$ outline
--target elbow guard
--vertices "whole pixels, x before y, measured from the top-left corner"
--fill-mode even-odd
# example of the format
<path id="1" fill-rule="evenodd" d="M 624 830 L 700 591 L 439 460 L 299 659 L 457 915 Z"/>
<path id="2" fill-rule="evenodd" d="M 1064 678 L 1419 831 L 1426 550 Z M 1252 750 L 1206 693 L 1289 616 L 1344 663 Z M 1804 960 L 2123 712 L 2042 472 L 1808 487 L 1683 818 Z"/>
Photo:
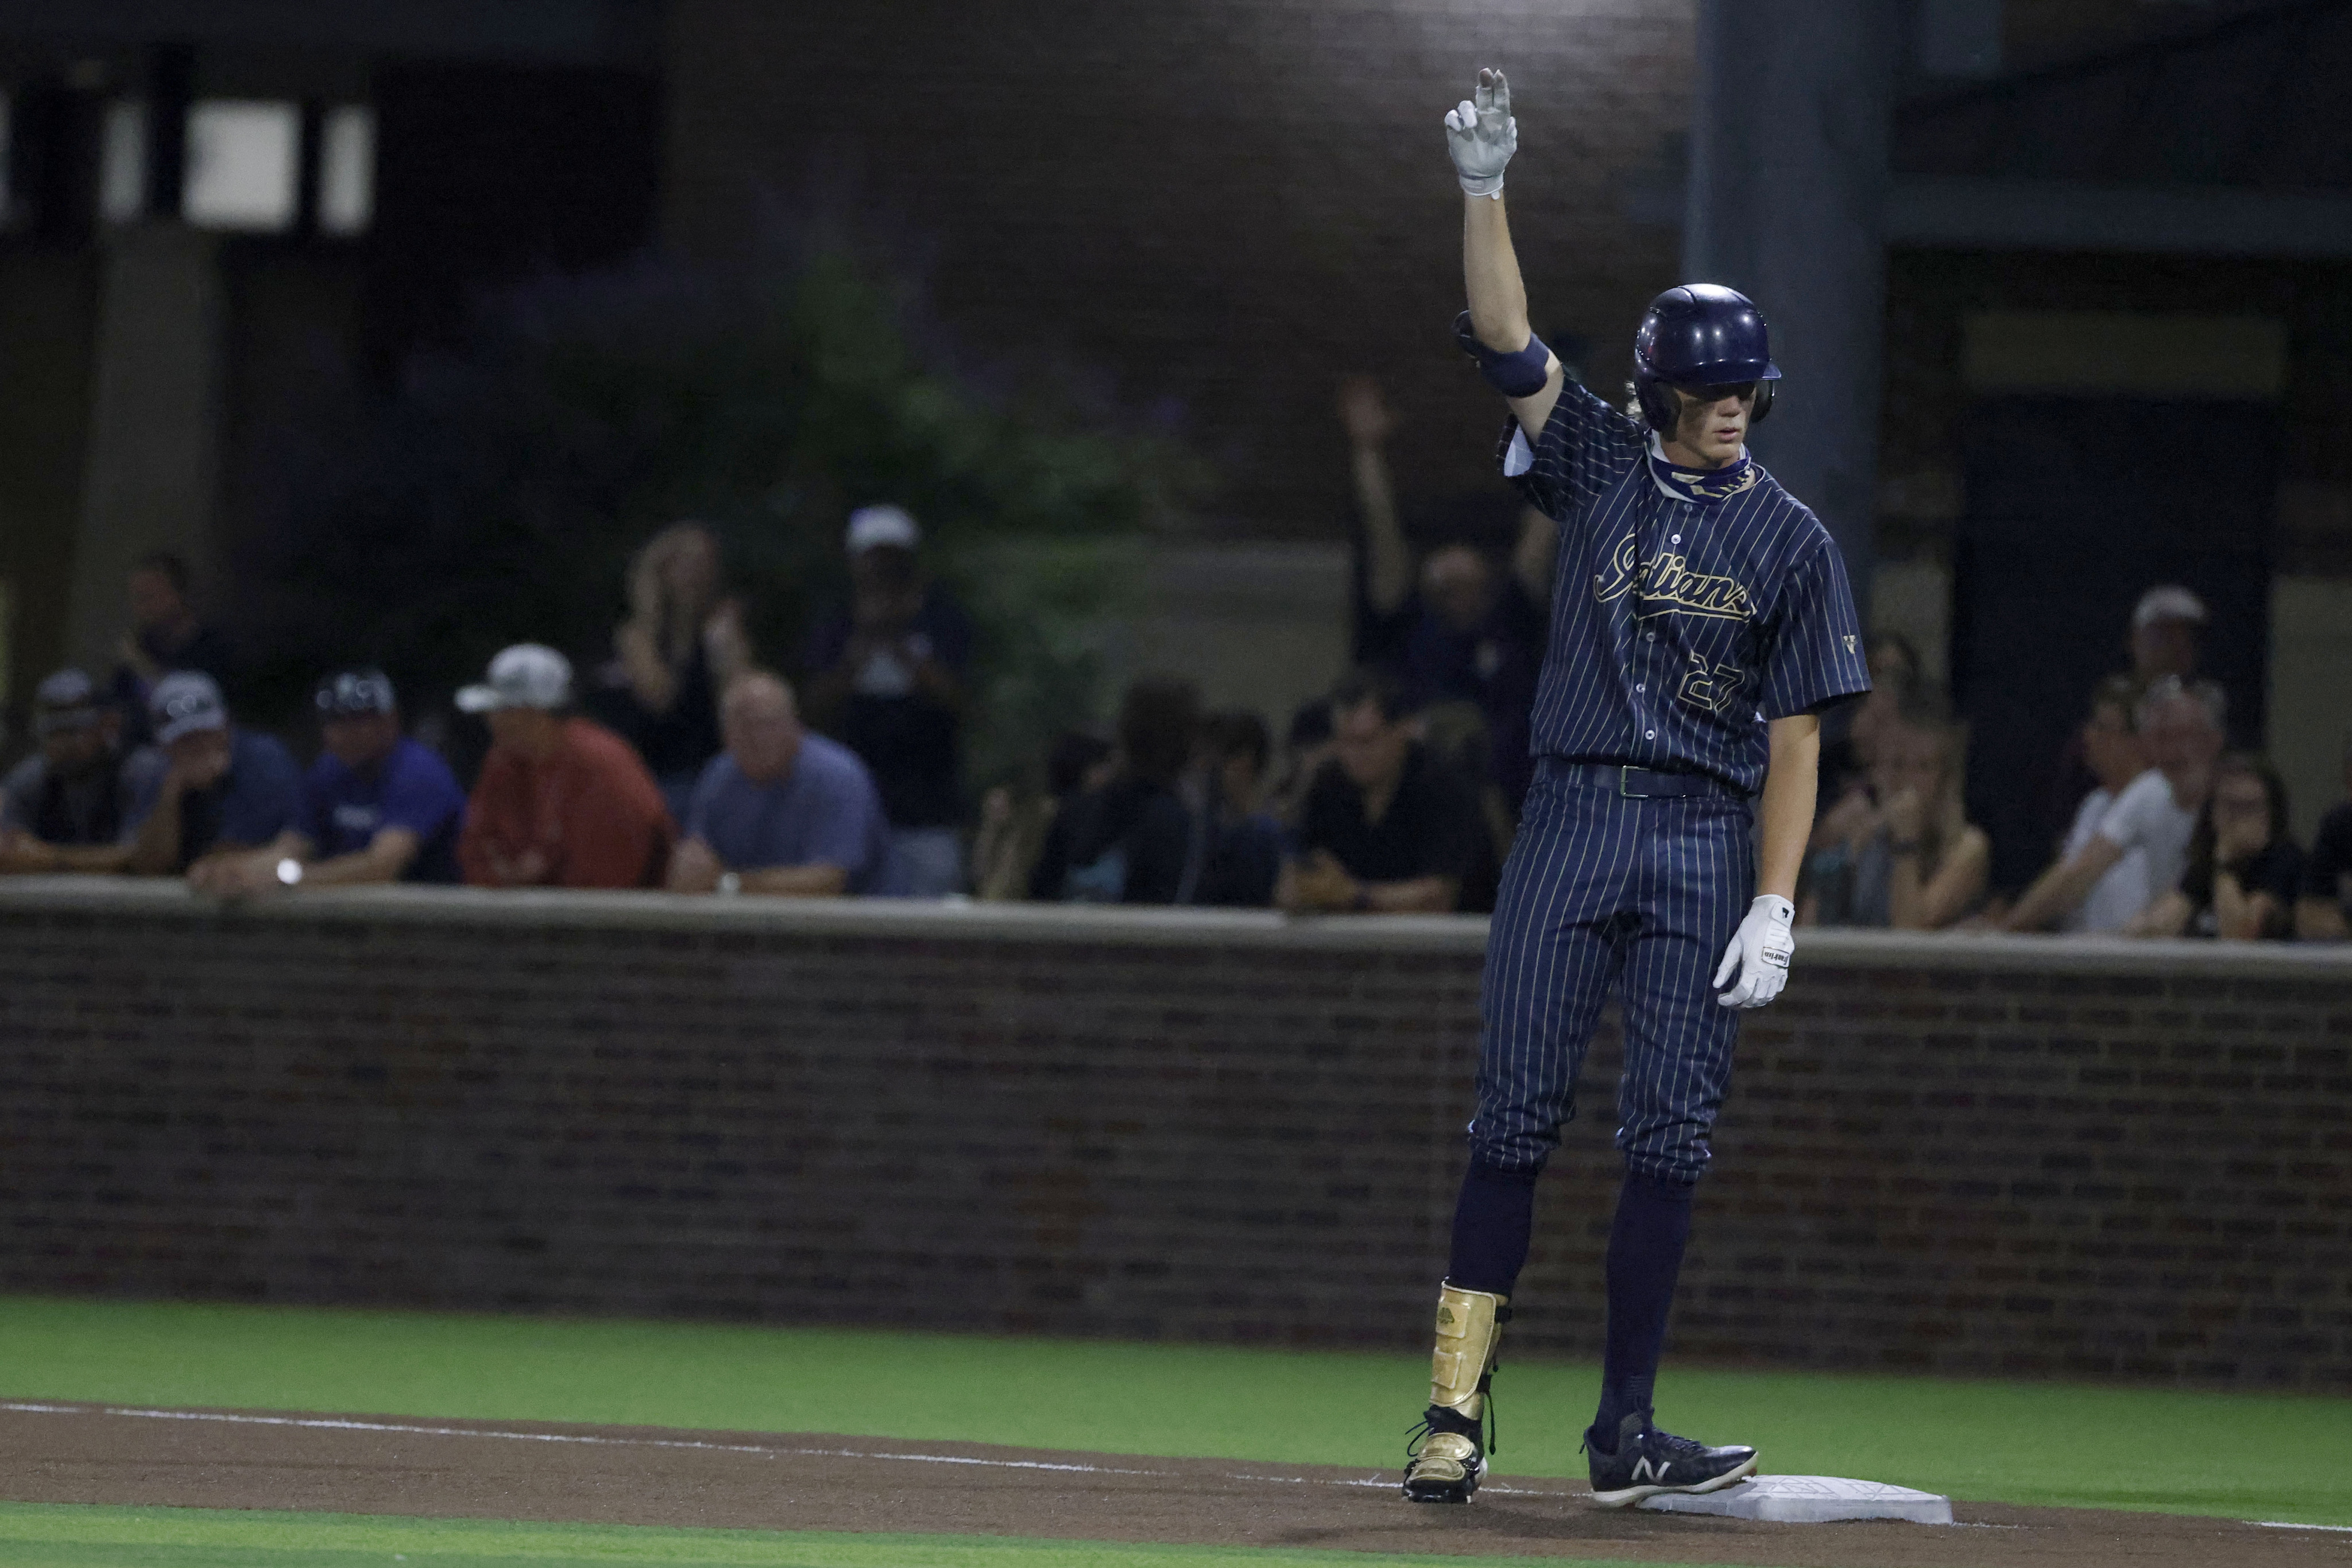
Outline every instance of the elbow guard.
<path id="1" fill-rule="evenodd" d="M 1531 332 L 1526 345 L 1514 352 L 1497 351 L 1482 343 L 1472 329 L 1470 313 L 1465 309 L 1454 319 L 1455 342 L 1477 361 L 1483 377 L 1507 398 L 1527 398 L 1541 391 L 1547 381 L 1550 350 L 1541 339 Z"/>

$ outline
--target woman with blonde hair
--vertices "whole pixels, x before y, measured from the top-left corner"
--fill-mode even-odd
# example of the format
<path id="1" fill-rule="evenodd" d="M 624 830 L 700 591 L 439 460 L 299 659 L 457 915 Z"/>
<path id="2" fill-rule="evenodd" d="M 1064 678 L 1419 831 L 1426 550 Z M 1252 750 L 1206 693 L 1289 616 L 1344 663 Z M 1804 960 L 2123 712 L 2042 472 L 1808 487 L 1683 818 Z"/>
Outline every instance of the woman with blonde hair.
<path id="1" fill-rule="evenodd" d="M 633 559 L 627 576 L 629 616 L 614 632 L 615 663 L 608 683 L 622 688 L 624 729 L 659 783 L 675 820 L 681 821 L 699 770 L 720 748 L 717 695 L 752 661 L 739 601 L 722 592 L 719 541 L 707 524 L 689 520 L 673 524 L 654 535 Z"/>
<path id="2" fill-rule="evenodd" d="M 1845 833 L 1807 857 L 1807 889 L 1800 904 L 1802 923 L 1917 930 L 1947 929 L 1976 911 L 1985 897 L 1990 877 L 1990 841 L 1984 831 L 1968 821 L 1961 787 L 1965 766 L 1965 730 L 1921 702 L 1883 728 L 1870 769 L 1869 807 L 1852 820 Z"/>

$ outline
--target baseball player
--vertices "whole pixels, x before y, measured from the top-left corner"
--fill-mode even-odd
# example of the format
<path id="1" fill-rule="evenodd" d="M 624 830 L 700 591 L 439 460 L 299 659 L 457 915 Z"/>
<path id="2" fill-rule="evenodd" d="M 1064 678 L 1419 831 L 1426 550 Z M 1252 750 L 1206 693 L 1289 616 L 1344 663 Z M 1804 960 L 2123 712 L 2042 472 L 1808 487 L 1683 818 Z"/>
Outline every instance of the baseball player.
<path id="1" fill-rule="evenodd" d="M 1510 406 L 1501 468 L 1560 528 L 1552 620 L 1531 723 L 1537 772 L 1503 880 L 1485 968 L 1477 1104 L 1438 1311 L 1432 1394 L 1402 1482 L 1412 1501 L 1466 1502 L 1478 1486 L 1499 1330 L 1529 1246 L 1532 1186 L 1573 1109 L 1574 1083 L 1606 992 L 1620 989 L 1626 1044 L 1617 1137 L 1625 1169 L 1606 1255 L 1607 1321 L 1602 1396 L 1584 1439 L 1596 1500 L 1619 1507 L 1659 1492 L 1707 1492 L 1753 1473 L 1759 1458 L 1749 1447 L 1712 1447 L 1658 1429 L 1651 1415 L 1656 1364 L 1742 1009 L 1767 1005 L 1787 978 L 1795 881 L 1813 817 L 1821 711 L 1870 685 L 1842 559 L 1822 525 L 1746 454 L 1747 429 L 1769 411 L 1775 380 L 1763 319 L 1743 295 L 1708 284 L 1672 288 L 1654 301 L 1635 340 L 1635 418 L 1565 379 L 1559 359 L 1532 332 L 1502 200 L 1503 172 L 1517 142 L 1504 76 L 1489 69 L 1445 124 L 1465 200 L 1465 261 L 1469 303 L 1456 335 Z"/>

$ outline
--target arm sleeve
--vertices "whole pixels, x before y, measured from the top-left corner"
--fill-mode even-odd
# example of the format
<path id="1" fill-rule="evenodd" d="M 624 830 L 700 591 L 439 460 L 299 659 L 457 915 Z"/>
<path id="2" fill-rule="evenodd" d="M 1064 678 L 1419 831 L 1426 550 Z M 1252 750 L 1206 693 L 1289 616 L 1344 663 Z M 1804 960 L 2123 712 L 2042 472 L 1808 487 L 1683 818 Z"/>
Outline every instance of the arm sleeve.
<path id="1" fill-rule="evenodd" d="M 656 785 L 632 755 L 599 758 L 596 777 L 575 799 L 562 828 L 562 862 L 557 877 L 562 885 L 577 888 L 631 889 L 647 885 L 659 871 L 656 862 L 667 850 L 672 830 Z"/>
<path id="2" fill-rule="evenodd" d="M 1596 502 L 1641 460 L 1647 442 L 1642 428 L 1574 380 L 1566 380 L 1544 430 L 1531 444 L 1516 419 L 1507 420 L 1497 447 L 1497 461 L 1504 477 L 1513 483 L 1524 499 L 1556 520 L 1564 521 L 1578 508 Z"/>
<path id="3" fill-rule="evenodd" d="M 1815 712 L 1839 699 L 1868 692 L 1871 686 L 1858 619 L 1840 551 L 1824 532 L 1811 551 L 1789 570 L 1766 641 L 1760 711 L 1768 720 Z"/>
<path id="4" fill-rule="evenodd" d="M 382 826 L 401 828 L 415 833 L 420 841 L 431 841 L 465 806 L 464 797 L 452 773 L 440 758 L 421 746 L 404 752 L 402 761 L 386 782 L 382 800 Z M 325 841 L 313 832 L 314 842 Z"/>

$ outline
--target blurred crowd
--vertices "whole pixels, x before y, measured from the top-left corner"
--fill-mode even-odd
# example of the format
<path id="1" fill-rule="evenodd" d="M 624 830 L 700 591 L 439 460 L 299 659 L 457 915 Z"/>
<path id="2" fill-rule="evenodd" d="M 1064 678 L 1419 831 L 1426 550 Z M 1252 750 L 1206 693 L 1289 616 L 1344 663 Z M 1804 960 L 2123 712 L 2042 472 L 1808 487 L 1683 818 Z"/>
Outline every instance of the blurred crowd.
<path id="1" fill-rule="evenodd" d="M 1331 915 L 1490 910 L 1528 779 L 1528 719 L 1545 646 L 1552 529 L 1538 514 L 1408 533 L 1385 460 L 1395 423 L 1373 384 L 1350 382 L 1339 397 L 1361 526 L 1353 670 L 1276 730 L 1257 712 L 1206 709 L 1192 684 L 1165 676 L 1133 683 L 1108 733 L 1072 727 L 1024 772 L 968 795 L 962 763 L 975 649 L 972 622 L 926 568 L 919 521 L 888 504 L 854 512 L 843 538 L 850 592 L 790 654 L 754 646 L 712 530 L 684 521 L 650 538 L 631 565 L 607 659 L 583 674 L 558 649 L 520 641 L 454 697 L 487 746 L 414 731 L 392 679 L 374 667 L 320 671 L 310 732 L 281 738 L 240 719 L 232 647 L 198 612 L 185 566 L 167 554 L 142 559 L 127 581 L 129 624 L 111 669 L 55 671 L 36 690 L 33 750 L 0 779 L 0 873 L 174 876 L 214 896 L 268 896 L 308 886 L 402 882 L 803 897 L 869 896 L 1259 907 Z M 1831 720 L 1817 825 L 1800 883 L 1800 921 L 1818 925 L 2344 940 L 2352 903 L 2352 800 L 2332 807 L 2308 852 L 2294 841 L 2280 776 L 2258 755 L 2229 750 L 2227 695 L 2200 673 L 2207 608 L 2181 586 L 2147 591 L 2119 643 L 2124 665 L 2086 694 L 2081 727 L 2050 770 L 2048 869 L 2011 898 L 1991 887 L 1991 845 L 1965 804 L 1966 734 L 1903 636 L 1871 639 L 1872 694 Z"/>

